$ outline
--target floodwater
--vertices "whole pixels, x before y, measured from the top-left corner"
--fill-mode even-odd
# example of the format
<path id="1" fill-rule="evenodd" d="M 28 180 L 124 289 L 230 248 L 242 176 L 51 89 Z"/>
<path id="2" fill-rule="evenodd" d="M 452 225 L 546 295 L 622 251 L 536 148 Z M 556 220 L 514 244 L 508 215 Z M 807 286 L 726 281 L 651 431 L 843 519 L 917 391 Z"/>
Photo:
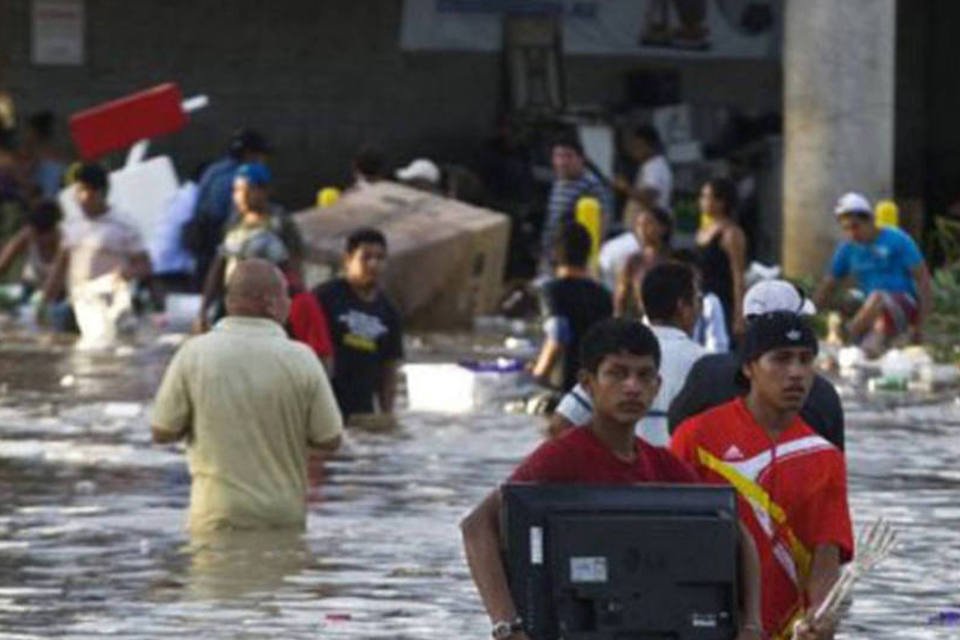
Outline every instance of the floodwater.
<path id="1" fill-rule="evenodd" d="M 391 433 L 351 433 L 347 447 L 313 473 L 326 479 L 311 488 L 307 533 L 301 535 L 255 534 L 191 541 L 182 530 L 190 483 L 181 449 L 149 444 L 148 403 L 173 347 L 155 335 L 143 337 L 139 346 L 108 354 L 76 353 L 69 342 L 8 331 L 0 333 L 0 638 L 134 638 L 389 638 L 394 639 L 489 638 L 489 627 L 466 571 L 457 521 L 538 441 L 539 419 L 496 412 L 460 416 L 402 413 L 402 427 Z M 883 514 L 901 531 L 901 542 L 894 556 L 861 582 L 839 638 L 960 638 L 951 613 L 960 610 L 960 406 L 951 397 L 913 407 L 847 394 L 846 401 L 851 505 L 857 527 Z"/>

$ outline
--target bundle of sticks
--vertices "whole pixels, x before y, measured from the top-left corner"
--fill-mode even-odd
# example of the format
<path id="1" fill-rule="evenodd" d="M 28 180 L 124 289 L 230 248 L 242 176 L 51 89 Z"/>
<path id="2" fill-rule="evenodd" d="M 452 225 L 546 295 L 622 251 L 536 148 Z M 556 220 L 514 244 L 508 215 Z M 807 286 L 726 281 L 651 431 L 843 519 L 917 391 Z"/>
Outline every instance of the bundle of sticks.
<path id="1" fill-rule="evenodd" d="M 851 592 L 856 581 L 875 567 L 891 553 L 896 541 L 896 532 L 885 519 L 879 518 L 862 531 L 857 544 L 856 554 L 853 560 L 845 566 L 840 576 L 812 616 L 807 620 L 815 625 L 829 617 L 837 615 L 842 605 Z"/>

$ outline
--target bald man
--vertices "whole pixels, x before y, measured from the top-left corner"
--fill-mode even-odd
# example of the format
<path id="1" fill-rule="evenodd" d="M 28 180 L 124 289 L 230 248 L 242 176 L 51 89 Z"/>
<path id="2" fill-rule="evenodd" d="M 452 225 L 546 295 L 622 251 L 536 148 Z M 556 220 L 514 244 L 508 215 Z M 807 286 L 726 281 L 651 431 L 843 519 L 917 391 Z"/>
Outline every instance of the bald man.
<path id="1" fill-rule="evenodd" d="M 228 280 L 225 302 L 228 314 L 207 334 L 190 338 L 176 353 L 165 374 L 155 401 L 152 424 L 153 442 L 168 443 L 185 438 L 192 482 L 188 526 L 192 533 L 223 529 L 303 528 L 305 524 L 308 446 L 331 452 L 339 446 L 343 422 L 327 377 L 314 353 L 303 344 L 289 340 L 282 326 L 291 304 L 282 272 L 265 260 L 251 259 L 239 263 Z"/>

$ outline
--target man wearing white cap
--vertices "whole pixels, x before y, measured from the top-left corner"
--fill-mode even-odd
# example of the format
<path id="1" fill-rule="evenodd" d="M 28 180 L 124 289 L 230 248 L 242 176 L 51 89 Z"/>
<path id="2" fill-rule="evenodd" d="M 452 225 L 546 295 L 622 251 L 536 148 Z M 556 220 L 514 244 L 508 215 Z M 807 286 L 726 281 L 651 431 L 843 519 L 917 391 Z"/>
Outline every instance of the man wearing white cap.
<path id="1" fill-rule="evenodd" d="M 398 169 L 395 174 L 398 180 L 416 188 L 431 192 L 438 192 L 441 180 L 441 172 L 438 166 L 431 160 L 424 158 L 417 158 L 405 167 Z"/>
<path id="2" fill-rule="evenodd" d="M 688 418 L 736 398 L 743 392 L 735 377 L 741 366 L 736 353 L 717 353 L 702 357 L 693 365 L 682 388 L 670 404 L 668 415 L 669 430 L 671 434 Z M 825 378 L 818 374 L 814 378 L 812 387 L 800 411 L 800 416 L 819 434 L 843 451 L 844 445 L 844 417 L 842 405 L 834 386 Z M 817 308 L 797 287 L 785 280 L 763 280 L 749 289 L 744 298 L 744 317 L 748 326 L 752 319 L 771 312 L 787 311 L 800 315 L 814 315 Z"/>
<path id="3" fill-rule="evenodd" d="M 915 341 L 922 339 L 922 327 L 930 309 L 931 299 L 930 275 L 922 255 L 916 243 L 908 234 L 894 227 L 879 227 L 875 224 L 873 208 L 865 197 L 856 193 L 846 193 L 838 202 L 834 211 L 846 239 L 837 247 L 829 273 L 813 296 L 816 303 L 822 305 L 831 295 L 840 281 L 851 277 L 866 296 L 865 301 L 845 327 L 850 340 L 859 341 L 873 330 L 880 342 L 908 332 Z"/>

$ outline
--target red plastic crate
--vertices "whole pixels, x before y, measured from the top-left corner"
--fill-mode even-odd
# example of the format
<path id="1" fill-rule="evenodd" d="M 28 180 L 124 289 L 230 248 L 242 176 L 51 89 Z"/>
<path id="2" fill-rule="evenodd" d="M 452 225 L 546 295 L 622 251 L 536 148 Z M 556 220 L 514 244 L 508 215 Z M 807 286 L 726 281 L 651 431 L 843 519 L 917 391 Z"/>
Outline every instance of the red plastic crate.
<path id="1" fill-rule="evenodd" d="M 182 107 L 183 98 L 178 87 L 172 83 L 167 83 L 72 114 L 69 123 L 71 135 L 81 157 L 85 160 L 93 160 L 107 153 L 128 148 L 139 140 L 153 138 L 178 131 L 187 124 L 187 116 Z"/>

